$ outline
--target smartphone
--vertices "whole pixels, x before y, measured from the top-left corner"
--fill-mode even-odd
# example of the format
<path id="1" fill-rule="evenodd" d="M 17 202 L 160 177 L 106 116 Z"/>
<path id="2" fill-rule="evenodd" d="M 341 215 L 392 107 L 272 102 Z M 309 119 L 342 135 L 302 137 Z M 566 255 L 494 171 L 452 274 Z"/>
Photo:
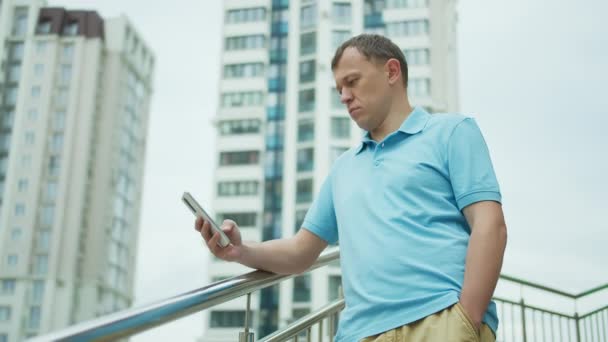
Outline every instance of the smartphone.
<path id="1" fill-rule="evenodd" d="M 220 239 L 217 244 L 221 247 L 225 247 L 229 245 L 230 241 L 227 236 L 212 219 L 192 196 L 189 192 L 184 192 L 182 199 L 186 205 L 193 213 L 196 217 L 201 217 L 210 224 L 212 230 L 220 234 Z"/>

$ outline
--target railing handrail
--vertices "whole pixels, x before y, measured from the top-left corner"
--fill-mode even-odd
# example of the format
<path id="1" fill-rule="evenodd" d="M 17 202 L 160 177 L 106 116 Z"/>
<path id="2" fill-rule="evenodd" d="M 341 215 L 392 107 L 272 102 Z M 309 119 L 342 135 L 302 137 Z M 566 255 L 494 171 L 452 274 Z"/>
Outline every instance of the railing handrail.
<path id="1" fill-rule="evenodd" d="M 257 270 L 232 278 L 223 280 L 192 291 L 151 304 L 140 307 L 128 309 L 78 324 L 56 332 L 36 337 L 28 341 L 34 342 L 51 341 L 87 341 L 91 340 L 104 341 L 127 337 L 214 306 L 273 285 L 298 275 L 283 275 Z M 316 261 L 306 272 L 322 267 L 339 258 L 339 247 L 332 247 L 325 250 Z"/>
<path id="2" fill-rule="evenodd" d="M 71 340 L 76 341 L 92 340 L 101 341 L 112 340 L 130 336 L 175 320 L 270 286 L 298 275 L 283 275 L 257 270 L 238 276 L 213 283 L 201 288 L 147 305 L 128 309 L 78 324 L 59 331 L 36 337 L 28 341 L 34 342 Z M 599 286 L 575 295 L 564 291 L 501 274 L 499 278 L 573 299 L 577 299 L 608 288 L 608 284 Z M 325 250 L 316 261 L 305 273 L 324 266 L 339 258 L 339 247 L 332 247 Z"/>
<path id="3" fill-rule="evenodd" d="M 578 294 L 574 294 L 539 284 L 528 281 L 523 280 L 518 278 L 506 275 L 501 274 L 499 279 L 502 279 L 520 284 L 529 287 L 538 289 L 555 294 L 570 298 L 575 300 L 586 296 L 603 290 L 608 288 L 608 283 L 582 292 Z"/>
<path id="4" fill-rule="evenodd" d="M 260 342 L 283 341 L 295 336 L 300 332 L 309 327 L 321 321 L 326 317 L 342 310 L 345 304 L 344 299 L 338 299 L 315 311 L 293 322 L 286 327 L 271 334 L 258 341 Z"/>

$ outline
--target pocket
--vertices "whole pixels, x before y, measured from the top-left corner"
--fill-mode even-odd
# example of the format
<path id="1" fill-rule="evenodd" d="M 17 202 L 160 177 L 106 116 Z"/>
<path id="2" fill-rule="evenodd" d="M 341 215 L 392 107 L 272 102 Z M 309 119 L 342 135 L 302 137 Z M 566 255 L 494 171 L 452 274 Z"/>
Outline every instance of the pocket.
<path id="1" fill-rule="evenodd" d="M 471 319 L 469 315 L 459 301 L 455 305 L 455 309 L 463 323 L 465 324 L 476 339 L 477 341 L 481 341 L 480 332 L 475 326 L 472 319 Z"/>

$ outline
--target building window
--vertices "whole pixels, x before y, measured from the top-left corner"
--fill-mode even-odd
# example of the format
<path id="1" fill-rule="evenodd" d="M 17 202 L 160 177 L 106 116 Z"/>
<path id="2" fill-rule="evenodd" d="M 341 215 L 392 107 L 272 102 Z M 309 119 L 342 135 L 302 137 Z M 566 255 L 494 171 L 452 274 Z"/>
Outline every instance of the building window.
<path id="1" fill-rule="evenodd" d="M 43 54 L 46 50 L 47 42 L 45 41 L 37 41 L 36 44 L 36 52 L 38 55 Z"/>
<path id="2" fill-rule="evenodd" d="M 28 189 L 29 183 L 28 179 L 20 179 L 18 182 L 18 187 L 17 185 L 18 192 L 22 193 L 27 191 Z"/>
<path id="3" fill-rule="evenodd" d="M 55 104 L 59 107 L 66 107 L 68 102 L 68 90 L 65 88 L 60 88 L 56 90 Z"/>
<path id="4" fill-rule="evenodd" d="M 301 62 L 300 61 L 299 70 L 299 74 L 300 72 L 299 79 L 300 83 L 313 82 L 315 79 L 315 59 L 307 61 Z"/>
<path id="5" fill-rule="evenodd" d="M 20 240 L 22 235 L 22 229 L 20 228 L 13 228 L 11 231 L 11 240 L 16 241 Z"/>
<path id="6" fill-rule="evenodd" d="M 210 318 L 210 328 L 217 328 L 242 327 L 245 322 L 245 311 L 240 310 L 238 311 L 212 311 Z"/>
<path id="7" fill-rule="evenodd" d="M 221 213 L 217 215 L 218 221 L 217 223 L 221 225 L 224 220 L 232 220 L 237 223 L 238 227 L 255 227 L 257 220 L 257 214 L 253 212 L 234 212 L 230 213 Z"/>
<path id="8" fill-rule="evenodd" d="M 341 284 L 341 276 L 339 275 L 330 275 L 328 281 L 329 279 L 328 286 L 328 297 L 329 301 L 333 301 L 339 298 L 340 296 L 339 291 Z"/>
<path id="9" fill-rule="evenodd" d="M 307 203 L 312 201 L 313 195 L 313 179 L 303 179 L 297 181 L 296 186 L 296 203 Z"/>
<path id="10" fill-rule="evenodd" d="M 72 66 L 68 64 L 62 64 L 60 68 L 60 73 L 59 82 L 64 85 L 69 84 L 72 74 Z"/>
<path id="11" fill-rule="evenodd" d="M 224 78 L 228 79 L 233 78 L 240 78 L 259 77 L 264 75 L 264 63 L 244 63 L 240 64 L 230 64 L 224 66 Z"/>
<path id="12" fill-rule="evenodd" d="M 28 328 L 34 330 L 39 329 L 40 325 L 41 306 L 31 306 L 30 309 L 29 315 Z"/>
<path id="13" fill-rule="evenodd" d="M 5 156 L 0 157 L 0 174 L 1 174 L 5 175 L 7 170 L 8 162 L 8 158 L 5 154 Z"/>
<path id="14" fill-rule="evenodd" d="M 24 51 L 24 43 L 12 43 L 10 46 L 9 60 L 12 61 L 20 61 L 23 59 Z"/>
<path id="15" fill-rule="evenodd" d="M 330 164 L 334 164 L 332 163 L 341 155 L 349 149 L 345 147 L 332 147 L 330 150 Z"/>
<path id="16" fill-rule="evenodd" d="M 74 36 L 78 34 L 78 22 L 69 22 L 64 26 L 62 31 L 63 35 L 70 36 Z"/>
<path id="17" fill-rule="evenodd" d="M 33 268 L 32 270 L 34 274 L 41 275 L 46 274 L 48 270 L 48 256 L 46 255 L 36 255 L 34 259 L 34 263 Z"/>
<path id="18" fill-rule="evenodd" d="M 300 29 L 304 29 L 316 26 L 317 13 L 317 9 L 316 4 L 314 4 L 310 5 L 302 6 L 300 14 Z"/>
<path id="19" fill-rule="evenodd" d="M 25 204 L 19 203 L 15 205 L 15 216 L 20 217 L 25 216 Z"/>
<path id="20" fill-rule="evenodd" d="M 53 124 L 53 129 L 57 131 L 62 131 L 65 127 L 65 119 L 66 115 L 65 111 L 58 111 L 54 113 Z"/>
<path id="21" fill-rule="evenodd" d="M 11 307 L 9 306 L 4 305 L 0 305 L 0 321 L 9 321 L 11 318 Z"/>
<path id="22" fill-rule="evenodd" d="M 31 89 L 31 97 L 35 99 L 39 98 L 40 96 L 41 89 L 40 86 L 33 86 Z"/>
<path id="23" fill-rule="evenodd" d="M 11 134 L 10 132 L 3 132 L 5 133 L 0 133 L 0 151 L 8 151 L 10 146 L 10 142 Z M 3 123 L 7 124 L 7 121 L 11 119 L 12 118 L 5 118 L 6 121 Z M 7 128 L 5 125 L 4 128 Z M 8 127 L 10 130 L 10 126 Z"/>
<path id="24" fill-rule="evenodd" d="M 297 210 L 295 213 L 295 221 L 294 232 L 298 232 L 302 226 L 304 220 L 307 213 L 307 210 Z"/>
<path id="25" fill-rule="evenodd" d="M 38 117 L 38 110 L 35 108 L 31 108 L 28 112 L 28 119 L 31 121 L 36 121 L 36 120 Z"/>
<path id="26" fill-rule="evenodd" d="M 312 89 L 300 90 L 299 93 L 298 104 L 298 108 L 299 112 L 307 112 L 314 111 L 315 105 L 315 90 L 314 88 Z"/>
<path id="27" fill-rule="evenodd" d="M 250 91 L 246 92 L 234 92 L 226 93 L 222 94 L 222 107 L 227 108 L 238 107 L 255 106 L 259 106 L 263 105 L 263 101 L 264 97 L 262 92 L 256 91 Z"/>
<path id="28" fill-rule="evenodd" d="M 18 256 L 15 254 L 9 254 L 11 255 L 7 255 L 7 265 L 10 266 L 16 266 L 18 263 Z"/>
<path id="29" fill-rule="evenodd" d="M 416 78 L 408 80 L 408 85 L 407 89 L 410 96 L 417 97 L 426 97 L 430 96 L 430 79 L 426 78 Z"/>
<path id="30" fill-rule="evenodd" d="M 316 32 L 310 32 L 302 34 L 301 33 L 300 40 L 300 55 L 303 55 L 312 54 L 316 52 Z"/>
<path id="31" fill-rule="evenodd" d="M 225 196 L 250 196 L 258 194 L 258 185 L 259 185 L 257 181 L 236 181 L 232 182 L 218 182 L 218 196 L 222 197 Z"/>
<path id="32" fill-rule="evenodd" d="M 42 301 L 44 293 L 44 281 L 40 280 L 35 280 L 32 284 L 32 289 L 31 298 L 33 303 L 39 303 Z"/>
<path id="33" fill-rule="evenodd" d="M 429 0 L 387 0 L 387 8 L 427 8 L 429 5 Z"/>
<path id="34" fill-rule="evenodd" d="M 218 124 L 220 135 L 231 135 L 250 134 L 259 133 L 261 124 L 260 120 L 256 119 L 247 119 L 243 120 L 238 120 L 222 121 Z"/>
<path id="35" fill-rule="evenodd" d="M 239 36 L 231 37 L 227 37 L 225 40 L 225 49 L 228 51 L 242 50 L 266 48 L 266 36 L 259 34 L 256 35 Z"/>
<path id="36" fill-rule="evenodd" d="M 28 13 L 28 7 L 18 7 L 15 8 L 13 25 L 12 30 L 12 35 L 19 37 L 25 36 L 27 31 Z"/>
<path id="37" fill-rule="evenodd" d="M 47 184 L 46 189 L 45 200 L 50 201 L 55 201 L 55 200 L 57 196 L 57 182 L 55 181 L 49 181 Z"/>
<path id="38" fill-rule="evenodd" d="M 39 22 L 36 28 L 36 33 L 39 34 L 50 34 L 51 30 L 51 21 L 49 20 L 44 20 L 40 22 Z"/>
<path id="39" fill-rule="evenodd" d="M 46 205 L 41 208 L 41 218 L 40 222 L 43 227 L 49 227 L 53 225 L 54 217 L 54 206 L 52 205 Z"/>
<path id="40" fill-rule="evenodd" d="M 239 165 L 251 165 L 259 163 L 259 151 L 241 151 L 237 152 L 220 152 L 220 166 Z"/>
<path id="41" fill-rule="evenodd" d="M 3 279 L 1 283 L 1 287 L 0 290 L 2 295 L 11 295 L 14 293 L 16 284 L 16 280 L 14 279 Z"/>
<path id="42" fill-rule="evenodd" d="M 50 150 L 53 152 L 61 152 L 63 145 L 63 133 L 53 133 L 51 137 L 50 144 Z"/>
<path id="43" fill-rule="evenodd" d="M 332 21 L 337 24 L 344 25 L 351 25 L 351 19 L 352 15 L 351 10 L 351 3 L 333 3 L 332 8 Z"/>
<path id="44" fill-rule="evenodd" d="M 17 101 L 17 94 L 18 90 L 17 87 L 10 86 L 10 87 L 5 88 L 4 100 L 4 104 L 7 106 L 15 106 Z"/>
<path id="45" fill-rule="evenodd" d="M 342 43 L 349 39 L 352 35 L 351 31 L 345 30 L 336 30 L 332 31 L 332 47 L 334 50 L 341 46 Z"/>
<path id="46" fill-rule="evenodd" d="M 8 82 L 13 83 L 19 82 L 20 78 L 21 65 L 19 64 L 10 64 L 8 68 Z"/>
<path id="47" fill-rule="evenodd" d="M 304 149 L 299 149 L 297 153 L 297 171 L 311 171 L 313 170 L 314 162 L 314 149 L 312 148 L 306 148 Z"/>
<path id="48" fill-rule="evenodd" d="M 52 176 L 57 176 L 59 175 L 60 159 L 58 156 L 52 156 L 49 158 L 48 171 L 49 175 Z"/>
<path id="49" fill-rule="evenodd" d="M 25 144 L 28 145 L 33 145 L 35 141 L 35 136 L 34 132 L 31 131 L 27 131 L 25 134 Z"/>
<path id="50" fill-rule="evenodd" d="M 74 45 L 70 43 L 71 44 L 63 44 L 62 49 L 62 60 L 65 61 L 69 61 L 73 58 L 74 52 Z"/>
<path id="51" fill-rule="evenodd" d="M 32 155 L 22 155 L 21 157 L 21 161 L 20 163 L 22 168 L 27 170 L 28 169 L 30 168 L 32 159 L 31 156 Z"/>
<path id="52" fill-rule="evenodd" d="M 42 231 L 38 231 L 37 242 L 37 248 L 41 251 L 48 251 L 50 246 L 50 240 L 51 234 L 50 230 L 40 230 Z"/>
<path id="53" fill-rule="evenodd" d="M 406 36 L 413 36 L 425 34 L 429 34 L 429 21 L 426 19 L 420 19 L 416 20 L 412 20 L 395 22 L 391 22 L 386 24 L 386 31 L 388 35 L 393 37 Z"/>
<path id="54" fill-rule="evenodd" d="M 297 136 L 298 142 L 302 142 L 311 141 L 314 139 L 314 121 L 312 120 L 301 120 L 298 124 L 298 134 Z"/>
<path id="55" fill-rule="evenodd" d="M 349 118 L 331 118 L 331 134 L 332 138 L 342 139 L 346 139 L 350 138 L 350 132 L 351 126 Z"/>
<path id="56" fill-rule="evenodd" d="M 44 65 L 39 63 L 38 63 L 34 65 L 34 73 L 35 77 L 42 77 L 44 73 Z"/>
<path id="57" fill-rule="evenodd" d="M 294 278 L 293 291 L 293 302 L 309 302 L 311 299 L 311 277 L 309 273 L 304 275 L 298 276 Z"/>
<path id="58" fill-rule="evenodd" d="M 238 23 L 253 22 L 262 21 L 266 20 L 266 8 L 260 7 L 254 8 L 238 9 L 228 10 L 226 13 L 226 23 Z"/>
<path id="59" fill-rule="evenodd" d="M 430 64 L 430 49 L 405 49 L 403 51 L 408 65 L 426 65 Z"/>

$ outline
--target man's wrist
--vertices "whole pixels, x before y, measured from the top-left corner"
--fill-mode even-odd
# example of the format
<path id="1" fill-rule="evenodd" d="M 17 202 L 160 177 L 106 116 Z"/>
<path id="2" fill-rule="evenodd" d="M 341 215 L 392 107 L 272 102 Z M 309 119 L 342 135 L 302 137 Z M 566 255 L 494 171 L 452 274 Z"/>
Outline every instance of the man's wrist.
<path id="1" fill-rule="evenodd" d="M 463 308 L 465 312 L 469 317 L 473 324 L 474 324 L 475 328 L 479 329 L 481 326 L 483 318 L 483 312 L 478 312 L 478 310 L 475 310 L 475 306 L 465 298 L 460 297 L 460 303 Z"/>

